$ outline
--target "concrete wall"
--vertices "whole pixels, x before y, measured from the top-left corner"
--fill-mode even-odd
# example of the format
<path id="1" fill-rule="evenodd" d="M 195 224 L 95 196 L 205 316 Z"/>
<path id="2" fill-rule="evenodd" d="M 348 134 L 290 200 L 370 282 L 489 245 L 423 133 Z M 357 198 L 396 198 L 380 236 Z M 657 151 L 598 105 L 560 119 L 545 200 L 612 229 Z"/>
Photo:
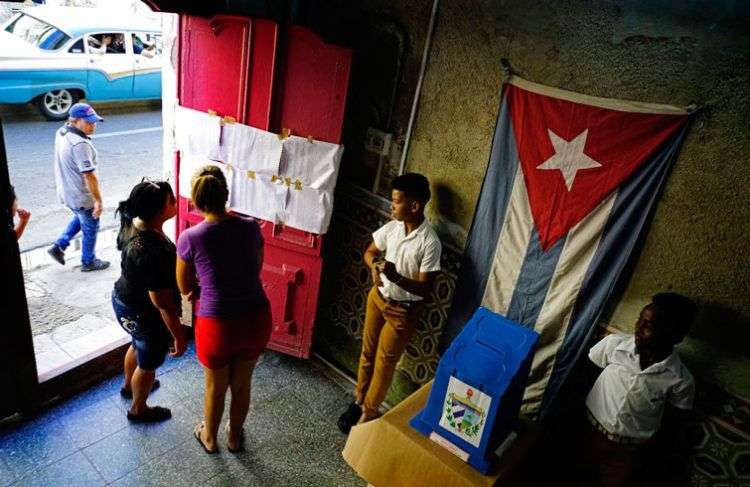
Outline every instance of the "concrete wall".
<path id="1" fill-rule="evenodd" d="M 750 397 L 750 246 L 747 242 L 750 226 L 750 130 L 750 33 L 746 27 L 749 8 L 730 1 L 670 2 L 666 1 L 497 1 L 443 0 L 441 5 L 406 170 L 425 172 L 451 204 L 433 204 L 430 213 L 451 220 L 468 231 L 486 167 L 498 108 L 501 79 L 499 59 L 505 57 L 522 76 L 537 82 L 595 96 L 684 105 L 696 102 L 706 107 L 696 119 L 656 209 L 652 225 L 607 318 L 613 326 L 630 331 L 640 310 L 654 292 L 669 290 L 685 293 L 701 303 L 701 314 L 688 341 L 682 347 L 683 355 L 695 373 L 738 393 Z M 394 16 L 406 26 L 411 39 L 404 86 L 399 95 L 394 125 L 405 127 L 411 95 L 429 17 L 430 1 L 402 2 L 393 0 L 368 2 L 374 11 Z"/>

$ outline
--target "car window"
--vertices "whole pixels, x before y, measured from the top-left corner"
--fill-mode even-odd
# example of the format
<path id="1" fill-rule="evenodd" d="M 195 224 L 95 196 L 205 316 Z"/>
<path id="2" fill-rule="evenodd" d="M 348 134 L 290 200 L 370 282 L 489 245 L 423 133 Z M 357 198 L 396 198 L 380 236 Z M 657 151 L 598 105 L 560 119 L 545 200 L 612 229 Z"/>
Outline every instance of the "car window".
<path id="1" fill-rule="evenodd" d="M 5 31 L 18 37 L 35 46 L 45 50 L 55 50 L 59 49 L 70 40 L 69 36 L 52 25 L 22 13 L 5 27 Z"/>
<path id="2" fill-rule="evenodd" d="M 69 48 L 68 52 L 71 53 L 84 53 L 84 45 L 83 40 L 84 39 L 80 38 Z"/>
<path id="3" fill-rule="evenodd" d="M 88 52 L 95 54 L 109 55 L 126 54 L 125 34 L 121 33 L 116 33 L 106 33 L 94 34 L 87 36 Z"/>
<path id="4" fill-rule="evenodd" d="M 133 52 L 136 54 L 140 54 L 146 57 L 152 57 L 161 55 L 162 49 L 162 40 L 160 34 L 148 33 L 133 33 L 132 36 Z"/>

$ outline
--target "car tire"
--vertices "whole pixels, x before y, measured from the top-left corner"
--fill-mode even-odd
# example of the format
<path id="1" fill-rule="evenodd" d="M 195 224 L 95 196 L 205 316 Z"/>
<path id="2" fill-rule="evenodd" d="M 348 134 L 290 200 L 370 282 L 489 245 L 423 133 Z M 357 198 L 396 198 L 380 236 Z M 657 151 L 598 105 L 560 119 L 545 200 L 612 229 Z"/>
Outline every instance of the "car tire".
<path id="1" fill-rule="evenodd" d="M 79 97 L 76 91 L 64 89 L 52 90 L 37 97 L 37 105 L 42 115 L 48 120 L 55 121 L 66 120 L 69 115 L 70 108 L 78 101 Z"/>

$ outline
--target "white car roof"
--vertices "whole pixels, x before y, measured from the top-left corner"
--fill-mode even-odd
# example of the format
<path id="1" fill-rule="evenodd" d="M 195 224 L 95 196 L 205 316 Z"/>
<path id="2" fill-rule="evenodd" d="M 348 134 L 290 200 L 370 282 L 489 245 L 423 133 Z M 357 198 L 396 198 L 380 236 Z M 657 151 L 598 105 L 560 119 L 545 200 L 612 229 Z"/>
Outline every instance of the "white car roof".
<path id="1" fill-rule="evenodd" d="M 56 27 L 72 37 L 77 37 L 88 32 L 125 31 L 160 31 L 161 27 L 158 23 L 142 17 L 109 9 L 73 7 L 62 7 L 41 6 L 24 9 L 23 13 L 48 23 Z"/>

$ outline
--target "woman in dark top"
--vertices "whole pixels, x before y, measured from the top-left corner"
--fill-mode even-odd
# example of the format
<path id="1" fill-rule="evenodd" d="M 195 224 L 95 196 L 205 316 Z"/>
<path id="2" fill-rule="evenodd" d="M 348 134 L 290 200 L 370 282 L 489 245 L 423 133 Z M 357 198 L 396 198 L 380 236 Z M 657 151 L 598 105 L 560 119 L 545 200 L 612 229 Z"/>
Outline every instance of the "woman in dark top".
<path id="1" fill-rule="evenodd" d="M 204 221 L 182 232 L 177 242 L 177 279 L 181 292 L 189 297 L 200 287 L 200 299 L 195 315 L 195 332 L 196 354 L 204 369 L 206 389 L 204 399 L 204 422 L 195 426 L 194 435 L 207 453 L 217 453 L 217 437 L 227 389 L 231 392 L 229 419 L 226 426 L 227 448 L 230 452 L 243 451 L 243 427 L 250 403 L 251 379 L 255 364 L 268 342 L 271 332 L 271 310 L 260 279 L 263 256 L 263 240 L 260 227 L 254 220 L 230 214 L 226 210 L 228 190 L 225 178 L 219 169 L 213 166 L 208 166 L 199 171 L 192 184 L 191 200 L 204 217 Z"/>
<path id="2" fill-rule="evenodd" d="M 121 215 L 121 227 L 116 246 L 121 252 L 121 276 L 115 284 L 112 296 L 113 307 L 119 323 L 132 337 L 132 343 L 124 358 L 125 383 L 121 391 L 122 396 L 133 400 L 126 417 L 133 422 L 151 422 L 167 420 L 172 416 L 170 410 L 160 406 L 150 407 L 145 403 L 151 390 L 159 385 L 155 378 L 155 370 L 163 363 L 170 348 L 174 357 L 182 355 L 187 347 L 180 321 L 180 299 L 175 280 L 176 248 L 162 230 L 163 223 L 176 215 L 176 201 L 170 183 L 145 181 L 134 186 L 128 199 L 120 202 L 117 212 Z"/>

